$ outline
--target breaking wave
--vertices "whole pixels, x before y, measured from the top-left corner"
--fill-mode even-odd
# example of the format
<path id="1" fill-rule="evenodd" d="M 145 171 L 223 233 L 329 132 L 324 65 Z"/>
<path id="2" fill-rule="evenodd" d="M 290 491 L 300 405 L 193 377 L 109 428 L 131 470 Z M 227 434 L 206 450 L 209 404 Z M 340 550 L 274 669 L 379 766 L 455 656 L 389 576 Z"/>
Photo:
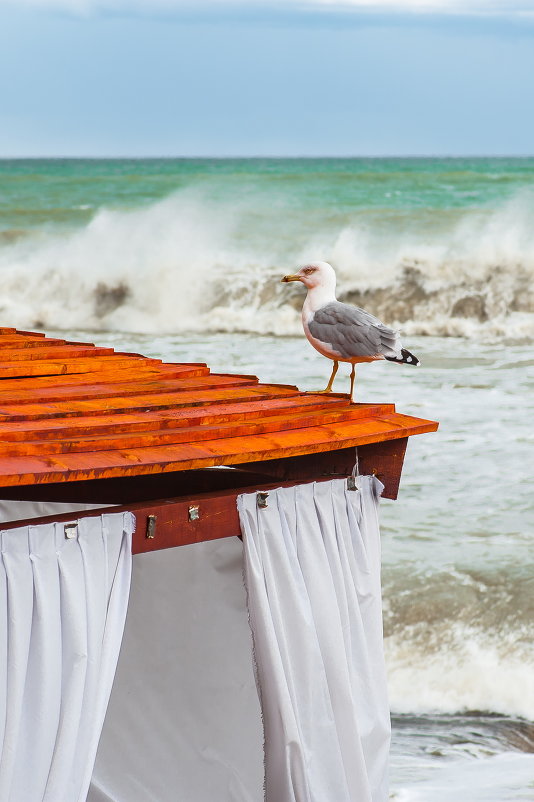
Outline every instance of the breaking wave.
<path id="1" fill-rule="evenodd" d="M 399 575 L 392 576 L 386 571 L 384 593 L 384 632 L 391 707 L 397 713 L 422 713 L 435 712 L 447 714 L 477 711 L 520 717 L 534 721 L 534 682 L 532 668 L 534 656 L 533 604 L 531 590 L 531 566 L 520 567 L 509 564 L 494 570 L 456 570 L 440 573 L 426 573 L 408 579 L 405 568 Z"/>
<path id="2" fill-rule="evenodd" d="M 29 233 L 14 231 L 0 241 L 0 308 L 5 324 L 27 327 L 170 333 L 197 330 L 246 331 L 279 335 L 300 333 L 301 287 L 279 285 L 279 276 L 310 258 L 331 260 L 339 274 L 339 298 L 361 305 L 407 333 L 519 339 L 534 335 L 534 195 L 524 191 L 497 209 L 417 210 L 381 219 L 377 212 L 312 214 L 286 207 L 268 208 L 253 199 L 221 201 L 190 187 L 152 205 L 127 211 L 100 208 L 85 227 L 64 231 L 40 229 Z"/>
<path id="3" fill-rule="evenodd" d="M 397 713 L 451 713 L 471 711 L 481 711 L 522 717 L 534 721 L 534 695 L 532 685 L 533 650 L 518 639 L 516 633 L 510 632 L 505 636 L 489 637 L 488 633 L 476 628 L 455 625 L 445 630 L 441 628 L 428 634 L 428 641 L 425 645 L 411 629 L 386 639 L 385 644 L 388 667 L 390 701 L 392 710 Z"/>

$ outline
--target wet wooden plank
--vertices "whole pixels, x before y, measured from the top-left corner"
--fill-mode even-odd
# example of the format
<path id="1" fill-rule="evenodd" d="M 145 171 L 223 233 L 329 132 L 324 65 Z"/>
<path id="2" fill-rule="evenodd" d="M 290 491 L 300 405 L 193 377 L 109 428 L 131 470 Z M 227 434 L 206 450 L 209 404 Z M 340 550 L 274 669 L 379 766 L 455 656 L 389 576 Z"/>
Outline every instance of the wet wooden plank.
<path id="1" fill-rule="evenodd" d="M 298 462 L 301 479 L 306 469 L 316 472 L 325 466 L 336 467 L 332 454 L 339 460 L 357 444 L 362 454 L 366 443 L 373 443 L 371 454 L 380 469 L 397 471 L 397 486 L 403 453 L 401 445 L 409 435 L 437 429 L 436 423 L 397 414 L 393 405 L 349 405 L 345 396 L 302 394 L 293 386 L 260 385 L 256 376 L 212 374 L 204 363 L 165 364 L 160 360 L 69 341 L 11 329 L 0 329 L 0 423 L 4 437 L 0 441 L 0 485 L 14 487 L 45 483 L 88 482 L 167 474 L 201 470 L 218 465 L 241 465 L 257 477 Z M 387 480 L 396 492 L 392 477 Z M 382 451 L 384 469 L 379 465 Z"/>
<path id="2" fill-rule="evenodd" d="M 45 347 L 33 348 L 21 348 L 13 347 L 8 349 L 4 348 L 0 349 L 0 366 L 12 362 L 34 360 L 56 360 L 71 359 L 79 357 L 84 358 L 93 358 L 96 356 L 101 356 L 115 354 L 115 350 L 111 348 L 84 346 L 76 346 L 63 344 L 50 348 Z"/>
<path id="3" fill-rule="evenodd" d="M 46 348 L 58 345 L 64 345 L 67 341 L 63 339 L 51 338 L 27 337 L 19 334 L 11 336 L 0 336 L 0 350 L 15 348 L 19 349 L 26 348 L 24 349 Z M 76 343 L 76 345 L 95 345 L 92 343 Z"/>
<path id="4" fill-rule="evenodd" d="M 36 440 L 28 439 L 24 442 L 0 441 L 0 459 L 7 456 L 44 455 L 112 450 L 185 443 L 270 433 L 355 420 L 359 414 L 347 405 L 314 411 L 286 412 L 282 415 L 258 416 L 249 421 L 215 422 L 210 425 L 174 427 L 162 427 L 143 432 L 126 433 L 123 431 L 100 435 L 87 434 L 78 438 L 61 434 L 56 439 Z M 372 414 L 374 410 L 368 409 L 359 416 Z"/>
<path id="5" fill-rule="evenodd" d="M 0 424 L 5 420 L 17 421 L 57 417 L 87 416 L 99 415 L 105 412 L 133 412 L 150 411 L 154 409 L 173 409 L 211 405 L 239 400 L 266 399 L 297 394 L 296 388 L 288 388 L 276 385 L 246 385 L 241 388 L 237 387 L 191 391 L 177 391 L 173 393 L 144 395 L 131 397 L 117 397 L 84 401 L 68 400 L 63 402 L 15 404 L 3 406 L 0 397 Z"/>
<path id="6" fill-rule="evenodd" d="M 40 400 L 44 402 L 65 399 L 73 400 L 82 399 L 105 399 L 119 396 L 123 398 L 154 393 L 158 394 L 185 392 L 192 390 L 212 389 L 257 384 L 257 377 L 224 376 L 216 374 L 204 374 L 199 376 L 183 376 L 167 380 L 156 376 L 140 377 L 138 381 L 133 381 L 120 383 L 99 383 L 87 384 L 80 387 L 70 386 L 67 391 L 65 387 L 40 388 L 39 393 Z M 35 389 L 21 389 L 17 392 L 5 392 L 0 382 L 0 403 L 2 410 L 6 410 L 9 405 L 18 405 L 35 401 Z"/>
<path id="7" fill-rule="evenodd" d="M 18 334 L 31 337 L 35 337 L 46 338 L 46 334 L 42 332 L 36 332 L 17 329 L 5 329 L 4 331 Z M 4 330 L 0 329 L 0 333 Z"/>
<path id="8" fill-rule="evenodd" d="M 1 484 L 5 485 L 68 481 L 108 477 L 121 475 L 126 476 L 164 471 L 187 470 L 217 465 L 230 465 L 316 453 L 406 437 L 419 433 L 435 431 L 438 426 L 435 422 L 400 415 L 394 423 L 384 418 L 364 418 L 356 421 L 318 426 L 287 432 L 246 436 L 169 446 L 138 448 L 44 457 L 8 457 L 1 461 Z"/>
<path id="9" fill-rule="evenodd" d="M 62 397 L 68 397 L 69 387 L 82 386 L 99 382 L 116 385 L 133 380 L 140 380 L 146 378 L 155 380 L 161 378 L 166 380 L 171 379 L 192 378 L 198 376 L 206 376 L 210 374 L 209 368 L 204 363 L 198 363 L 170 365 L 159 365 L 139 363 L 134 369 L 128 368 L 116 369 L 113 365 L 105 366 L 95 374 L 91 372 L 79 374 L 65 374 L 58 376 L 27 376 L 2 379 L 0 383 L 0 401 L 8 391 L 19 391 L 33 393 L 34 400 L 39 397 L 43 388 L 52 388 L 62 393 Z"/>
<path id="10" fill-rule="evenodd" d="M 82 437 L 122 432 L 126 433 L 168 429 L 191 426 L 206 426 L 235 421 L 243 421 L 285 413 L 289 415 L 327 410 L 342 404 L 347 405 L 346 399 L 336 396 L 327 396 L 308 394 L 295 394 L 288 397 L 284 396 L 255 401 L 241 400 L 236 403 L 221 403 L 213 406 L 167 409 L 138 413 L 102 414 L 89 417 L 75 417 L 34 419 L 26 421 L 2 421 L 2 436 L 5 441 L 18 442 L 34 439 L 55 439 L 63 437 Z M 353 417 L 394 412 L 394 404 L 359 404 L 349 406 Z"/>
<path id="11" fill-rule="evenodd" d="M 96 372 L 102 367 L 113 367 L 117 369 L 124 367 L 132 368 L 137 364 L 144 362 L 144 360 L 128 357 L 124 357 L 114 354 L 108 356 L 58 360 L 40 360 L 10 363 L 0 363 L 0 379 L 21 376 L 60 375 L 68 373 L 79 373 Z M 152 360 L 156 363 L 161 360 Z"/>

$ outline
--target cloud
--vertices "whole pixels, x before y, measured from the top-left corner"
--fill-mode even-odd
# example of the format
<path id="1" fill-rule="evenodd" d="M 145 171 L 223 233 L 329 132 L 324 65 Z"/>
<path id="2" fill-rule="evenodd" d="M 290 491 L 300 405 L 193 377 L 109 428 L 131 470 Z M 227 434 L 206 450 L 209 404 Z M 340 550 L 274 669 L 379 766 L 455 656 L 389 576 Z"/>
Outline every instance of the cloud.
<path id="1" fill-rule="evenodd" d="M 318 13 L 328 15 L 332 13 L 349 13 L 375 16 L 384 14 L 409 15 L 439 15 L 457 17 L 501 17 L 521 19 L 534 18 L 534 0 L 245 0 L 0 0 L 0 7 L 11 7 L 61 11 L 79 15 L 98 13 L 141 14 L 152 16 L 172 14 L 198 15 L 213 12 L 220 14 L 226 12 L 233 13 L 240 12 L 249 13 L 260 10 L 273 14 L 295 14 Z"/>
<path id="2" fill-rule="evenodd" d="M 410 12 L 425 13 L 432 13 L 471 14 L 475 13 L 496 14 L 519 12 L 534 12 L 534 0 L 494 0 L 342 0 L 311 0 L 307 5 L 311 7 L 328 7 L 348 10 L 352 9 L 376 13 L 380 11 L 387 12 L 397 11 L 403 13 Z"/>

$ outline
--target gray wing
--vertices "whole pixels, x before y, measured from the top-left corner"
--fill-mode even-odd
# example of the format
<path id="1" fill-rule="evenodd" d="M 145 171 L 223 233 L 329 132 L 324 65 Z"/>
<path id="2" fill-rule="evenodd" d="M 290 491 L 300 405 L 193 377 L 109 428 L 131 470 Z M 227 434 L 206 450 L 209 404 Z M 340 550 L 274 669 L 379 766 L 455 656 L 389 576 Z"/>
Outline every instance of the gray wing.
<path id="1" fill-rule="evenodd" d="M 383 324 L 380 320 L 359 307 L 352 306 L 336 301 L 328 304 L 316 311 L 308 326 L 313 337 L 328 344 L 344 358 L 375 356 L 394 356 L 400 353 L 400 344 L 397 332 Z"/>

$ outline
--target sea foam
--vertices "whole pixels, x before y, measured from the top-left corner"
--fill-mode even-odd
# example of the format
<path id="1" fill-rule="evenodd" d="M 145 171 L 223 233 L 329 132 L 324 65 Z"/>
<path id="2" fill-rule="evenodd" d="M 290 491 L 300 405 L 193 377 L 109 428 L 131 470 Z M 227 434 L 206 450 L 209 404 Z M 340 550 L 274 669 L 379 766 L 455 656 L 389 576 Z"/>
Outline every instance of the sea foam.
<path id="1" fill-rule="evenodd" d="M 435 564 L 425 565 L 422 557 L 424 550 L 418 548 L 418 561 L 407 571 L 387 563 L 383 569 L 385 646 L 392 708 L 397 713 L 457 713 L 479 711 L 534 719 L 534 647 L 530 567 L 519 559 L 506 559 L 501 545 L 499 566 L 485 563 L 476 547 L 470 552 L 468 544 L 469 523 L 465 519 L 460 525 L 461 536 L 455 547 L 465 564 L 443 565 L 443 554 L 436 545 L 433 551 Z M 442 520 L 441 536 L 454 542 L 454 534 L 447 532 L 448 524 Z M 471 519 L 482 511 L 476 500 L 472 498 Z M 483 539 L 486 549 L 492 549 L 489 533 Z M 513 501 L 509 498 L 508 515 L 513 515 Z M 391 543 L 386 541 L 385 548 L 391 558 Z M 478 448 L 470 438 L 471 447 Z M 493 516 L 492 525 L 497 525 Z"/>
<path id="2" fill-rule="evenodd" d="M 339 275 L 339 298 L 363 306 L 408 334 L 456 335 L 470 337 L 521 339 L 534 335 L 534 231 L 531 224 L 534 197 L 525 191 L 493 210 L 484 209 L 422 214 L 386 222 L 354 212 L 332 216 L 320 226 L 315 218 L 308 225 L 301 209 L 292 232 L 290 220 L 277 230 L 280 211 L 269 226 L 269 212 L 248 202 L 214 200 L 198 189 L 187 188 L 161 201 L 134 210 L 98 209 L 88 224 L 75 230 L 38 230 L 0 245 L 0 307 L 5 324 L 39 328 L 69 328 L 157 333 L 193 331 L 243 331 L 281 335 L 299 333 L 302 288 L 279 285 L 279 277 L 304 261 L 319 258 L 332 261 Z"/>
<path id="3" fill-rule="evenodd" d="M 392 710 L 397 713 L 454 713 L 470 711 L 481 711 L 518 716 L 534 721 L 534 680 L 532 674 L 533 652 L 515 632 L 500 632 L 493 637 L 487 631 L 459 624 L 451 626 L 445 634 L 439 628 L 429 633 L 427 642 L 418 637 L 413 637 L 410 628 L 385 639 L 386 658 L 388 667 L 390 701 Z"/>
<path id="4" fill-rule="evenodd" d="M 431 777 L 421 780 L 415 779 L 396 788 L 389 798 L 395 802 L 455 802 L 459 800 L 469 800 L 469 802 L 525 802 L 532 799 L 531 789 L 534 770 L 534 755 L 519 754 L 511 752 L 488 756 L 485 760 L 442 763 L 432 767 Z"/>

